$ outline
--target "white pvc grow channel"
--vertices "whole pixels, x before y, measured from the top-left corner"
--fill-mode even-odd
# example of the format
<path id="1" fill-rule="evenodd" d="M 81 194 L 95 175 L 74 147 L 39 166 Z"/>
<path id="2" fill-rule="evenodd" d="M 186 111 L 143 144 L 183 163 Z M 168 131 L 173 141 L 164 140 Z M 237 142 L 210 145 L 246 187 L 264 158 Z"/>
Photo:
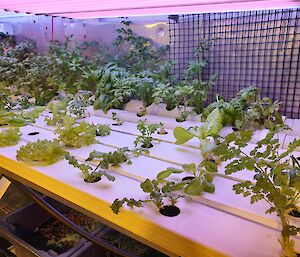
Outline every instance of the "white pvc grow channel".
<path id="1" fill-rule="evenodd" d="M 163 242 L 157 242 L 153 233 L 157 233 L 148 226 L 144 226 L 143 233 L 138 235 L 150 244 L 163 249 L 167 252 L 183 256 L 207 256 L 200 254 L 199 246 L 203 245 L 220 253 L 231 256 L 276 256 L 280 250 L 280 246 L 277 241 L 279 234 L 279 219 L 274 215 L 266 215 L 265 210 L 268 206 L 261 202 L 251 205 L 247 199 L 234 194 L 232 187 L 236 180 L 252 179 L 253 175 L 248 171 L 242 172 L 228 176 L 224 175 L 224 165 L 222 165 L 214 181 L 217 191 L 213 194 L 205 193 L 200 197 L 194 197 L 190 200 L 183 200 L 178 203 L 181 210 L 180 216 L 168 218 L 161 215 L 149 205 L 141 210 L 124 208 L 137 214 L 136 227 L 141 226 L 139 219 L 140 218 L 172 233 L 174 245 L 167 245 Z M 54 182 L 59 181 L 82 192 L 82 197 L 86 194 L 109 204 L 116 198 L 126 196 L 139 199 L 144 197 L 138 185 L 147 178 L 153 179 L 158 172 L 171 166 L 176 168 L 185 163 L 200 162 L 202 158 L 195 142 L 181 146 L 174 144 L 172 129 L 176 123 L 174 118 L 150 114 L 145 117 L 151 122 L 159 120 L 167 125 L 168 134 L 154 136 L 162 140 L 160 143 L 155 143 L 149 154 L 133 159 L 131 165 L 123 164 L 118 168 L 111 170 L 116 178 L 114 184 L 103 179 L 100 183 L 88 184 L 83 181 L 80 171 L 72 167 L 64 160 L 50 166 L 44 167 L 36 166 L 32 167 L 36 172 L 50 177 Z M 136 129 L 136 113 L 125 109 L 124 111 L 112 110 L 119 113 L 119 117 L 126 122 L 121 126 L 112 127 L 113 131 L 109 136 L 97 138 L 99 142 L 93 145 L 77 149 L 71 148 L 65 148 L 79 160 L 84 161 L 90 152 L 94 150 L 105 152 L 112 151 L 124 146 L 133 147 L 133 141 L 138 133 Z M 47 126 L 44 122 L 44 117 L 52 115 L 45 111 L 40 118 L 33 124 L 21 128 L 22 140 L 17 146 L 0 148 L 0 154 L 15 161 L 16 150 L 27 142 L 42 139 L 53 139 L 57 137 L 53 132 L 55 128 Z M 89 110 L 84 120 L 91 123 L 98 124 L 98 123 L 111 125 L 114 121 L 109 118 L 103 112 Z M 189 252 L 180 252 L 175 244 L 179 244 L 182 237 L 196 244 L 188 246 Z M 123 219 L 126 213 L 122 211 L 120 215 L 110 214 L 108 219 L 114 222 Z M 55 193 L 74 203 L 75 199 L 64 194 L 64 188 Z M 189 120 L 181 125 L 185 126 L 199 125 L 199 122 Z M 171 177 L 175 182 L 188 174 L 183 173 L 178 176 Z M 300 250 L 300 238 L 296 237 L 296 247 Z M 245 151 L 250 152 L 255 145 L 250 144 Z M 40 133 L 33 136 L 27 135 L 33 131 Z M 125 226 L 125 230 L 134 230 L 131 224 L 130 228 Z M 261 138 L 263 131 L 256 131 Z M 295 152 L 294 156 L 300 156 L 300 152 Z M 138 101 L 130 104 L 137 105 Z M 97 210 L 97 204 L 93 207 Z M 230 131 L 229 127 L 224 129 Z M 287 136 L 282 132 L 283 137 Z"/>

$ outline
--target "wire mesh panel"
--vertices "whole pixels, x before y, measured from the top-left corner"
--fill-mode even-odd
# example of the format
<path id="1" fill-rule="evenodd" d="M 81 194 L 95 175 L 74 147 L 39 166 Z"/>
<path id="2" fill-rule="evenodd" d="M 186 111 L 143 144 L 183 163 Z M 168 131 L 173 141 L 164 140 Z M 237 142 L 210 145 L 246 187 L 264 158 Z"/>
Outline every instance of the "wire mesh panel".
<path id="1" fill-rule="evenodd" d="M 286 9 L 280 10 L 252 11 L 183 15 L 169 17 L 170 51 L 170 58 L 176 62 L 173 72 L 180 78 L 183 71 L 194 57 L 194 50 L 204 38 L 210 49 L 204 53 L 209 64 L 204 71 L 204 79 L 216 73 L 220 78 L 209 94 L 208 102 L 213 101 L 216 94 L 222 95 L 227 99 L 232 98 L 241 88 L 249 86 L 261 87 L 263 96 L 267 96 L 273 99 L 277 99 L 282 102 L 281 113 L 291 118 L 300 118 L 300 13 L 300 9 Z"/>

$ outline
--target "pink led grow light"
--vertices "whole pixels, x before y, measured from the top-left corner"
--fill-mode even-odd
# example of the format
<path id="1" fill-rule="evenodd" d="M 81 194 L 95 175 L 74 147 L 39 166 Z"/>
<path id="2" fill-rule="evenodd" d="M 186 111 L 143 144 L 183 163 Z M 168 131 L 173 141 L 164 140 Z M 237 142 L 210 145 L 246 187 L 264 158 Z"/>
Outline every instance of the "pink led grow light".
<path id="1" fill-rule="evenodd" d="M 83 2 L 82 0 L 46 0 L 42 1 L 38 0 L 6 0 L 0 2 L 0 8 L 12 11 L 26 12 L 38 14 L 45 14 L 69 17 L 74 18 L 88 18 L 109 17 L 132 16 L 150 15 L 171 14 L 196 13 L 207 12 L 213 12 L 234 11 L 249 10 L 270 9 L 283 8 L 300 7 L 299 0 L 258 0 L 254 1 L 242 0 L 168 0 L 112 0 L 108 1 L 102 0 L 87 0 Z"/>

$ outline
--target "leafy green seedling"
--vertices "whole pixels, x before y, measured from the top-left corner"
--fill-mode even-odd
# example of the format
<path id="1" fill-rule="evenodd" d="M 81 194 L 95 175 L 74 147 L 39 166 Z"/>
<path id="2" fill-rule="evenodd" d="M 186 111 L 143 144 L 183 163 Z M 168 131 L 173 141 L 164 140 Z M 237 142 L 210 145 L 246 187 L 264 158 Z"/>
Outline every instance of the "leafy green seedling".
<path id="1" fill-rule="evenodd" d="M 159 125 L 158 132 L 157 133 L 161 135 L 164 135 L 169 133 L 165 130 L 164 125 L 164 124 L 160 122 Z"/>
<path id="2" fill-rule="evenodd" d="M 100 136 L 103 137 L 109 135 L 111 132 L 111 130 L 109 126 L 105 124 L 97 124 L 96 126 L 95 124 L 96 132 L 96 136 Z"/>
<path id="3" fill-rule="evenodd" d="M 121 126 L 124 122 L 120 120 L 117 116 L 117 113 L 113 112 L 112 113 L 112 120 L 116 121 L 115 122 L 115 123 L 111 125 Z"/>
<path id="4" fill-rule="evenodd" d="M 21 137 L 20 129 L 18 128 L 10 128 L 0 131 L 0 147 L 12 146 L 17 144 L 20 141 Z"/>
<path id="5" fill-rule="evenodd" d="M 222 122 L 222 117 L 220 111 L 216 108 L 210 113 L 205 122 L 202 126 L 196 129 L 187 129 L 180 127 L 176 127 L 174 130 L 174 136 L 176 139 L 176 144 L 183 144 L 190 140 L 190 139 L 195 138 L 199 139 L 200 143 L 200 148 L 203 156 L 204 156 L 209 153 L 216 147 L 215 143 L 210 140 L 216 137 L 217 137 L 219 132 L 222 128 L 223 127 Z"/>
<path id="6" fill-rule="evenodd" d="M 111 166 L 117 167 L 121 164 L 123 163 L 132 164 L 131 160 L 129 160 L 133 157 L 137 157 L 141 155 L 142 154 L 146 154 L 149 152 L 148 151 L 141 148 L 136 148 L 132 150 L 131 150 L 126 147 L 124 147 L 112 152 L 113 151 L 106 153 L 95 151 L 91 152 L 87 160 L 85 161 L 92 161 L 96 159 L 99 163 L 99 167 L 104 168 L 102 169 L 107 169 Z"/>
<path id="7" fill-rule="evenodd" d="M 136 146 L 140 143 L 142 148 L 150 148 L 153 146 L 151 142 L 154 140 L 159 141 L 158 139 L 154 139 L 152 136 L 158 129 L 160 126 L 160 124 L 146 124 L 146 120 L 143 121 L 141 120 L 138 121 L 137 129 L 140 131 L 141 135 L 137 136 L 137 137 L 134 142 L 135 147 Z"/>
<path id="8" fill-rule="evenodd" d="M 174 216 L 179 215 L 180 211 L 175 205 L 180 198 L 185 197 L 184 195 L 178 195 L 173 193 L 182 188 L 182 183 L 175 184 L 174 182 L 166 182 L 163 186 L 159 187 L 159 181 L 155 180 L 146 179 L 145 181 L 140 184 L 140 186 L 145 193 L 149 194 L 150 199 L 146 200 L 136 200 L 132 198 L 115 199 L 110 207 L 115 214 L 117 214 L 120 212 L 120 208 L 126 203 L 130 207 L 143 207 L 145 203 L 150 202 L 154 204 L 161 214 L 168 216 Z M 168 206 L 173 210 L 175 209 L 176 214 L 170 213 L 165 213 L 165 208 Z M 165 206 L 164 199 L 166 198 L 169 200 L 170 204 Z"/>
<path id="9" fill-rule="evenodd" d="M 229 161 L 225 168 L 225 174 L 229 175 L 245 169 L 252 173 L 254 180 L 252 181 L 247 180 L 234 185 L 233 188 L 236 194 L 241 194 L 245 197 L 250 197 L 251 204 L 261 201 L 265 201 L 270 207 L 265 213 L 276 213 L 281 221 L 281 236 L 280 241 L 283 251 L 282 256 L 286 256 L 293 257 L 297 255 L 294 248 L 294 242 L 291 237 L 296 235 L 300 230 L 300 228 L 290 224 L 289 217 L 289 213 L 298 209 L 298 203 L 300 196 L 300 166 L 298 161 L 292 154 L 300 144 L 300 139 L 295 140 L 289 144 L 288 148 L 285 152 L 279 151 L 280 145 L 278 138 L 276 134 L 286 127 L 280 126 L 275 127 L 267 134 L 265 138 L 259 141 L 254 149 L 250 153 L 246 153 L 244 149 L 249 142 L 252 136 L 252 131 L 240 131 L 240 133 L 232 133 L 226 136 L 218 146 L 214 154 L 219 155 L 222 161 Z"/>
<path id="10" fill-rule="evenodd" d="M 104 169 L 108 169 L 110 165 L 114 166 L 118 166 L 122 163 L 124 163 L 131 164 L 130 157 L 130 150 L 126 147 L 124 147 L 112 152 L 113 151 L 111 151 L 107 153 L 95 151 L 91 152 L 87 160 L 85 161 L 91 161 L 97 159 L 99 162 L 99 167 L 103 168 Z"/>
<path id="11" fill-rule="evenodd" d="M 79 92 L 75 94 L 74 99 L 68 102 L 67 109 L 67 114 L 72 115 L 74 115 L 79 118 L 81 117 L 85 117 L 85 113 L 87 106 L 91 105 L 92 104 L 91 97 L 94 94 L 90 91 L 80 90 Z"/>
<path id="12" fill-rule="evenodd" d="M 44 122 L 49 126 L 55 126 L 62 122 L 65 117 L 67 116 L 66 112 L 68 101 L 69 100 L 63 100 L 56 103 L 51 102 L 51 103 L 48 104 L 48 107 L 51 113 L 52 113 L 52 117 L 45 117 Z"/>
<path id="13" fill-rule="evenodd" d="M 30 142 L 20 148 L 17 152 L 17 160 L 28 162 L 34 165 L 50 165 L 57 162 L 62 159 L 64 158 L 65 154 L 67 154 L 67 151 L 63 150 L 59 144 L 59 141 L 55 139 L 55 140 L 52 141 L 48 140 L 38 140 L 35 142 Z"/>
<path id="14" fill-rule="evenodd" d="M 200 195 L 203 191 L 211 193 L 215 192 L 215 187 L 213 183 L 213 174 L 217 172 L 217 164 L 213 162 L 208 160 L 204 160 L 197 166 L 193 163 L 183 165 L 183 169 L 169 168 L 161 172 L 157 176 L 157 180 L 160 181 L 168 177 L 172 174 L 176 174 L 184 172 L 188 172 L 192 174 L 192 176 L 183 178 L 182 187 L 185 194 L 190 195 Z"/>
<path id="15" fill-rule="evenodd" d="M 80 170 L 81 170 L 82 173 L 84 177 L 85 182 L 89 183 L 93 183 L 101 180 L 102 176 L 104 176 L 110 181 L 114 181 L 115 179 L 115 177 L 111 175 L 106 171 L 98 168 L 100 167 L 98 164 L 98 166 L 94 168 L 91 166 L 83 163 L 79 164 L 79 163 L 74 156 L 70 155 L 66 155 L 65 157 L 69 164 Z"/>
<path id="16" fill-rule="evenodd" d="M 78 124 L 75 124 L 75 120 L 70 117 L 66 117 L 64 120 L 63 125 L 59 126 L 55 131 L 56 134 L 59 134 L 59 140 L 63 142 L 65 146 L 71 147 L 75 147 L 80 148 L 81 146 L 88 145 L 92 144 L 96 142 L 96 129 L 94 126 L 82 121 Z"/>
<path id="17" fill-rule="evenodd" d="M 6 125 L 15 126 L 19 127 L 27 125 L 29 123 L 33 123 L 39 116 L 41 112 L 45 110 L 46 107 L 40 106 L 36 106 L 32 111 L 25 113 L 16 113 L 11 111 L 9 112 L 4 111 L 0 111 L 0 126 Z"/>

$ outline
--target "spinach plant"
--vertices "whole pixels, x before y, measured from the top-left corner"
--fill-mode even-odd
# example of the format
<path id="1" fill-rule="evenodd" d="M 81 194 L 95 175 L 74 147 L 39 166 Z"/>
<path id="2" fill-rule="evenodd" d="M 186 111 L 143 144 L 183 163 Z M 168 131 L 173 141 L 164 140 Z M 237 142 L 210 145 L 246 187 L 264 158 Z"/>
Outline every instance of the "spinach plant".
<path id="1" fill-rule="evenodd" d="M 147 72 L 143 72 L 145 73 L 141 73 L 136 77 L 134 79 L 134 83 L 133 81 L 134 87 L 134 92 L 137 99 L 141 100 L 143 105 L 142 106 L 140 110 L 137 114 L 140 118 L 141 117 L 147 114 L 147 110 L 146 108 L 152 104 L 154 100 L 153 95 L 153 93 L 156 82 L 154 79 L 148 76 Z"/>
<path id="2" fill-rule="evenodd" d="M 94 109 L 99 109 L 103 110 L 106 114 L 108 110 L 112 108 L 120 109 L 125 103 L 129 102 L 133 91 L 131 83 L 129 82 L 127 78 L 129 75 L 125 69 L 120 67 L 113 63 L 109 63 L 100 71 L 99 84 L 98 82 L 95 96 Z"/>
<path id="3" fill-rule="evenodd" d="M 135 147 L 136 146 L 140 143 L 142 144 L 141 147 L 144 148 L 150 148 L 153 146 L 151 142 L 154 140 L 159 141 L 158 139 L 154 139 L 152 136 L 158 129 L 161 125 L 159 124 L 146 124 L 146 120 L 139 120 L 138 122 L 137 129 L 140 131 L 141 135 L 137 136 L 137 137 L 134 142 Z"/>
<path id="4" fill-rule="evenodd" d="M 225 174 L 228 175 L 245 169 L 253 173 L 253 181 L 247 180 L 236 184 L 232 187 L 236 194 L 241 194 L 245 197 L 249 197 L 251 204 L 261 201 L 266 202 L 270 207 L 265 213 L 276 213 L 281 222 L 281 236 L 280 241 L 283 251 L 282 256 L 297 256 L 294 247 L 294 242 L 291 237 L 297 234 L 300 230 L 300 228 L 290 224 L 289 217 L 289 212 L 298 210 L 298 203 L 300 196 L 300 168 L 299 161 L 293 155 L 293 151 L 300 146 L 300 139 L 295 140 L 289 144 L 288 149 L 284 152 L 279 151 L 280 146 L 279 141 L 276 135 L 281 130 L 286 128 L 286 126 L 277 125 L 271 129 L 265 138 L 259 141 L 252 151 L 249 153 L 244 150 L 252 136 L 252 131 L 241 131 L 238 133 L 232 133 L 226 136 L 219 144 L 214 154 L 219 155 L 222 161 L 229 161 L 225 168 Z"/>
<path id="5" fill-rule="evenodd" d="M 80 164 L 74 156 L 68 154 L 65 157 L 69 164 L 80 170 L 81 170 L 82 173 L 84 177 L 85 182 L 89 183 L 93 183 L 101 180 L 102 176 L 104 176 L 110 181 L 114 181 L 115 179 L 115 177 L 111 175 L 106 171 L 101 169 L 99 169 L 99 164 L 97 167 L 93 167 L 84 163 L 82 163 Z"/>

